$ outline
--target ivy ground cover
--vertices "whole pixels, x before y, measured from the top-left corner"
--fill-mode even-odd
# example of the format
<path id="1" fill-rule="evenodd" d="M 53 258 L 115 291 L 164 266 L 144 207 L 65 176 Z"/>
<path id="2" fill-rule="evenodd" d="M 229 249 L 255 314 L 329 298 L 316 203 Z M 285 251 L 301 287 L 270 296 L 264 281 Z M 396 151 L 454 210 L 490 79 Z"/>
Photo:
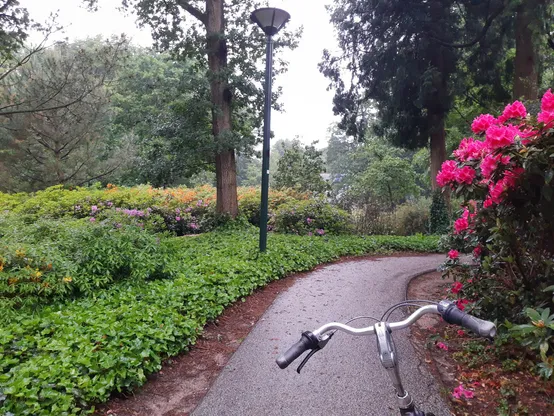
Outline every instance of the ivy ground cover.
<path id="1" fill-rule="evenodd" d="M 319 264 L 347 255 L 396 251 L 437 252 L 437 238 L 418 236 L 410 237 L 302 236 L 270 234 L 268 244 L 268 252 L 260 256 L 257 247 L 258 230 L 250 226 L 181 238 L 157 235 L 162 251 L 155 250 L 150 239 L 140 239 L 136 250 L 144 250 L 145 255 L 164 256 L 170 266 L 145 277 L 133 270 L 143 267 L 136 257 L 122 258 L 117 261 L 115 278 L 93 290 L 61 292 L 65 297 L 44 299 L 33 304 L 6 302 L 12 296 L 5 290 L 1 296 L 0 311 L 5 318 L 0 327 L 0 415 L 61 415 L 84 414 L 90 412 L 94 403 L 105 401 L 113 391 L 127 391 L 145 382 L 146 375 L 160 369 L 162 360 L 185 350 L 194 343 L 206 322 L 218 316 L 227 305 L 249 294 L 256 288 L 293 272 L 308 270 Z M 24 259 L 26 254 L 14 252 L 12 257 Z M 10 279 L 5 270 L 0 272 L 1 279 Z M 19 226 L 19 233 L 28 232 L 24 226 Z M 31 269 L 35 279 L 40 279 L 35 269 Z M 128 239 L 123 247 L 134 247 Z M 114 250 L 126 250 L 114 243 Z M 48 252 L 40 252 L 47 262 Z M 48 246 L 55 247 L 52 237 Z M 89 223 L 92 228 L 100 225 Z"/>

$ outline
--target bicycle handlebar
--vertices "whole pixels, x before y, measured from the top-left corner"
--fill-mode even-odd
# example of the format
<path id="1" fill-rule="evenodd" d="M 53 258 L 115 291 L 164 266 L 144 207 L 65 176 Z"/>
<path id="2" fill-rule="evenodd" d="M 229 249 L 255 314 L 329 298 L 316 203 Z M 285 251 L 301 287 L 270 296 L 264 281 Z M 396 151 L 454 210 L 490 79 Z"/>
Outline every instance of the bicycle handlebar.
<path id="1" fill-rule="evenodd" d="M 427 305 L 419 308 L 404 320 L 396 322 L 388 322 L 387 327 L 392 331 L 406 328 L 412 325 L 420 318 L 424 315 L 431 313 L 440 314 L 447 323 L 459 325 L 483 337 L 493 338 L 496 334 L 496 327 L 494 323 L 477 318 L 457 308 L 455 304 L 449 301 L 442 301 L 437 305 Z M 312 332 L 307 331 L 303 333 L 301 339 L 276 360 L 279 367 L 284 369 L 305 352 L 309 350 L 313 350 L 317 348 L 322 348 L 325 344 L 320 343 L 322 334 L 334 330 L 339 330 L 347 333 L 351 335 L 360 336 L 371 335 L 375 333 L 375 329 L 374 325 L 362 328 L 356 328 L 337 322 L 332 322 L 324 325 Z"/>
<path id="2" fill-rule="evenodd" d="M 496 334 L 496 328 L 495 324 L 489 321 L 483 320 L 466 313 L 458 308 L 450 302 L 443 301 L 438 304 L 438 311 L 447 323 L 458 325 L 463 327 L 471 331 L 480 336 L 488 338 L 493 338 Z"/>
<path id="3" fill-rule="evenodd" d="M 302 335 L 301 339 L 295 344 L 288 349 L 284 354 L 277 358 L 276 362 L 281 369 L 285 369 L 295 360 L 305 352 L 309 350 L 317 348 L 319 344 L 319 340 L 317 336 L 310 332 L 306 330 Z"/>

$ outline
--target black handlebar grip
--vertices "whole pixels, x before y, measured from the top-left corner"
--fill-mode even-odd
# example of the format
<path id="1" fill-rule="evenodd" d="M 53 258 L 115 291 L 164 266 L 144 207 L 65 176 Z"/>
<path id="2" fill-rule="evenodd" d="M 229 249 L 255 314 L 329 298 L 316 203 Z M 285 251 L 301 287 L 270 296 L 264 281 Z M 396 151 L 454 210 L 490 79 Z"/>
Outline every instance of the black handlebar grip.
<path id="1" fill-rule="evenodd" d="M 276 362 L 278 366 L 282 369 L 286 368 L 295 360 L 305 352 L 318 347 L 319 341 L 317 337 L 312 333 L 307 331 L 302 334 L 301 339 L 287 350 L 284 354 L 277 358 Z"/>
<path id="2" fill-rule="evenodd" d="M 454 304 L 449 304 L 442 313 L 443 318 L 447 323 L 459 325 L 469 330 L 482 337 L 493 338 L 496 334 L 496 328 L 495 324 L 489 321 L 483 320 L 470 315 L 456 307 Z"/>

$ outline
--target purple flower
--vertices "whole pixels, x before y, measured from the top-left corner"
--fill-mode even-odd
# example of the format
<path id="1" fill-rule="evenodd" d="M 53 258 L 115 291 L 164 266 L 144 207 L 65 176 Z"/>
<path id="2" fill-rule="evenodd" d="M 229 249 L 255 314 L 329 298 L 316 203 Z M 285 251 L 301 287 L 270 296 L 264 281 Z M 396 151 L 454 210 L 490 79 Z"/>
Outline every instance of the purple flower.
<path id="1" fill-rule="evenodd" d="M 149 206 L 147 209 L 148 214 L 149 213 L 153 212 L 152 211 L 152 210 Z"/>
<path id="2" fill-rule="evenodd" d="M 306 217 L 306 221 L 309 225 L 310 224 L 313 222 L 313 219 L 312 219 L 308 217 L 307 219 Z"/>
<path id="3" fill-rule="evenodd" d="M 180 214 L 180 209 L 178 208 L 175 209 L 176 214 Z"/>
<path id="4" fill-rule="evenodd" d="M 312 232 L 307 232 L 309 233 L 306 235 L 311 236 L 314 234 Z"/>
<path id="5" fill-rule="evenodd" d="M 81 206 L 80 205 L 76 205 L 75 207 L 74 205 L 74 209 L 78 211 L 79 210 L 81 210 Z"/>
<path id="6" fill-rule="evenodd" d="M 116 212 L 120 212 L 121 210 L 121 208 L 117 207 L 116 210 Z"/>
<path id="7" fill-rule="evenodd" d="M 136 209 L 129 210 L 131 209 L 125 209 L 123 212 L 127 215 L 131 217 L 142 217 L 144 216 L 144 212 Z"/>
<path id="8" fill-rule="evenodd" d="M 195 223 L 190 223 L 190 228 L 194 230 L 197 230 L 199 228 L 197 224 Z"/>
<path id="9" fill-rule="evenodd" d="M 317 229 L 315 232 L 319 235 L 321 236 L 325 234 L 325 231 L 322 229 Z"/>
<path id="10" fill-rule="evenodd" d="M 115 226 L 117 228 L 121 228 L 122 226 L 122 224 L 120 223 L 116 223 Z"/>
<path id="11" fill-rule="evenodd" d="M 92 205 L 91 208 L 91 210 L 93 213 L 97 211 L 98 209 L 99 208 L 95 205 Z"/>
<path id="12" fill-rule="evenodd" d="M 112 207 L 113 206 L 113 202 L 109 201 L 105 204 L 109 207 Z"/>
<path id="13" fill-rule="evenodd" d="M 198 200 L 197 204 L 195 204 L 199 207 L 203 205 L 203 201 L 202 200 Z"/>
<path id="14" fill-rule="evenodd" d="M 181 219 L 181 217 L 180 216 L 176 216 L 175 220 L 176 218 L 176 221 L 180 221 Z"/>
<path id="15" fill-rule="evenodd" d="M 93 223 L 97 220 L 93 217 L 92 217 L 89 219 L 91 223 Z"/>
<path id="16" fill-rule="evenodd" d="M 187 213 L 192 211 L 192 208 L 189 207 L 185 209 L 186 214 Z"/>

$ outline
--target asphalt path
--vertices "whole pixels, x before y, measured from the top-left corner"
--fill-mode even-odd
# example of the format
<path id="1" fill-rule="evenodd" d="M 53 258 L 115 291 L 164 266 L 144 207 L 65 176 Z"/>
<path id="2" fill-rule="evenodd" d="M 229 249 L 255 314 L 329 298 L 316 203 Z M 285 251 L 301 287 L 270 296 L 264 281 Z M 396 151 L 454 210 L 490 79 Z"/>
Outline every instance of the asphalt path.
<path id="1" fill-rule="evenodd" d="M 325 323 L 332 321 L 344 322 L 352 317 L 363 315 L 379 317 L 389 306 L 404 299 L 407 282 L 415 275 L 436 269 L 444 259 L 443 255 L 396 257 L 351 261 L 329 265 L 310 273 L 307 277 L 299 279 L 285 292 L 279 295 L 235 353 L 199 406 L 193 411 L 192 416 L 250 416 L 353 415 L 398 415 L 393 387 L 379 361 L 375 337 L 356 337 L 338 332 L 325 348 L 310 360 L 300 375 L 295 372 L 297 361 L 283 371 L 275 363 L 276 357 L 298 340 L 302 331 L 315 329 Z M 438 387 L 414 351 L 408 339 L 408 330 L 395 332 L 394 339 L 400 359 L 400 370 L 405 387 L 413 396 L 420 409 L 438 416 L 451 414 L 439 393 Z M 365 326 L 365 322 L 361 320 L 359 326 Z"/>

